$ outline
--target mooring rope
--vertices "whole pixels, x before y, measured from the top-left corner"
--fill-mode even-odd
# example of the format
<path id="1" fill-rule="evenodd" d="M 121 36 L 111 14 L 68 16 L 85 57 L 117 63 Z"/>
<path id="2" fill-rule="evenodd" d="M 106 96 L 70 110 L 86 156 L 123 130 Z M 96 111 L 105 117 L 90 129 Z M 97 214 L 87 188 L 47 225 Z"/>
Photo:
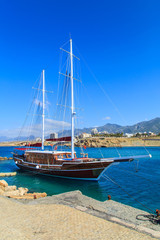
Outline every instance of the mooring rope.
<path id="1" fill-rule="evenodd" d="M 155 182 L 145 177 L 141 176 L 134 172 L 132 172 L 128 170 L 118 167 L 116 167 L 120 170 L 136 176 L 143 179 L 148 181 L 154 184 L 159 185 L 160 185 L 160 183 Z"/>
<path id="2" fill-rule="evenodd" d="M 123 191 L 132 199 L 138 203 L 145 208 L 149 210 L 149 212 L 152 212 L 155 216 L 155 212 L 144 204 L 140 202 L 140 201 L 135 198 L 129 193 L 121 186 L 116 182 L 114 182 L 116 181 L 112 179 L 107 175 L 103 174 L 102 177 L 105 179 L 110 181 L 116 185 Z"/>
<path id="3" fill-rule="evenodd" d="M 160 224 L 160 219 L 156 216 L 153 214 L 138 214 L 136 217 L 137 220 L 145 221 L 149 221 L 156 225 Z"/>

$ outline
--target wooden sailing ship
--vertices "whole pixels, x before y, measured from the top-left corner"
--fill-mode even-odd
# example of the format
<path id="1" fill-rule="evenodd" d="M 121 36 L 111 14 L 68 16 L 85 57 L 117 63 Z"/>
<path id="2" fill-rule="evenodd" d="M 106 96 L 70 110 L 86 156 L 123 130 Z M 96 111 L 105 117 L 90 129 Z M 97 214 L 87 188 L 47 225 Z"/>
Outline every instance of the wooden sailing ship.
<path id="1" fill-rule="evenodd" d="M 71 158 L 71 152 L 63 151 L 52 151 L 30 150 L 25 150 L 25 153 L 23 154 L 14 153 L 14 160 L 17 166 L 21 169 L 31 171 L 42 174 L 47 175 L 59 177 L 79 179 L 86 180 L 99 180 L 101 176 L 107 167 L 112 164 L 118 162 L 126 162 L 131 161 L 137 158 L 147 157 L 146 155 L 142 156 L 134 156 L 119 158 L 110 158 L 102 159 L 83 157 L 78 159 L 74 153 L 74 159 Z M 15 150 L 20 150 L 19 148 Z"/>
<path id="2" fill-rule="evenodd" d="M 86 154 L 79 158 L 76 155 L 74 148 L 74 121 L 75 115 L 74 98 L 73 79 L 74 81 L 73 72 L 73 57 L 75 57 L 72 52 L 72 39 L 70 39 L 70 52 L 65 51 L 70 55 L 70 67 L 71 67 L 69 76 L 68 74 L 62 74 L 70 78 L 71 88 L 71 139 L 70 137 L 71 143 L 71 151 L 65 151 L 51 150 L 53 151 L 44 150 L 44 125 L 45 109 L 44 105 L 45 99 L 45 82 L 44 69 L 43 72 L 43 97 L 42 130 L 42 150 L 37 150 L 32 148 L 20 149 L 15 149 L 13 156 L 16 165 L 21 169 L 45 175 L 50 175 L 50 176 L 67 178 L 71 179 L 92 180 L 99 180 L 109 165 L 119 162 L 126 162 L 141 158 L 147 157 L 151 157 L 150 155 L 132 156 L 127 157 L 107 158 L 90 158 Z M 62 140 L 65 141 L 64 137 Z M 69 140 L 67 137 L 67 141 Z"/>

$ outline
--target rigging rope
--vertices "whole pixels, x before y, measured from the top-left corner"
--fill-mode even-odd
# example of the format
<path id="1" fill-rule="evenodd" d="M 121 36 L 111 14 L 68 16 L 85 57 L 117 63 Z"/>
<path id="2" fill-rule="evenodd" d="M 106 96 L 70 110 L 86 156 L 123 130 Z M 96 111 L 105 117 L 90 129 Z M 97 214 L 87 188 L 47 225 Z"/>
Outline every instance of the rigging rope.
<path id="1" fill-rule="evenodd" d="M 74 44 L 78 52 L 86 66 L 91 74 L 93 78 L 94 78 L 98 85 L 101 90 L 105 96 L 109 101 L 111 103 L 115 110 L 119 115 L 125 124 L 127 124 L 127 122 L 124 117 L 119 110 L 108 94 L 104 89 L 101 84 L 98 80 L 97 78 L 87 63 L 87 62 L 80 52 L 78 48 L 74 42 Z M 150 155 L 150 154 L 145 145 L 145 144 L 144 142 L 144 146 L 143 146 L 147 153 Z M 118 155 L 121 156 L 117 148 L 115 146 L 117 153 L 118 151 Z"/>
<path id="2" fill-rule="evenodd" d="M 152 183 L 153 184 L 159 185 L 160 187 L 160 183 L 156 182 L 153 181 L 145 177 L 138 175 L 136 171 L 136 173 L 134 172 L 129 171 L 125 169 L 121 168 L 118 166 L 117 168 L 120 170 L 128 173 L 136 176 L 145 180 L 147 180 L 147 181 Z"/>
<path id="3" fill-rule="evenodd" d="M 34 103 L 35 103 L 36 96 L 36 92 L 35 91 L 33 98 L 33 99 L 30 105 L 29 109 L 27 113 L 23 124 L 20 130 L 19 134 L 17 138 L 17 141 L 19 141 L 21 135 L 27 120 L 30 112 Z M 28 127 L 28 130 L 27 130 L 29 134 L 29 125 Z M 38 79 L 37 77 L 36 84 L 38 80 Z M 41 75 L 40 76 L 41 78 Z"/>
<path id="4" fill-rule="evenodd" d="M 33 125 L 34 117 L 36 110 L 37 106 L 35 103 L 32 117 L 30 124 L 30 126 L 28 132 L 28 140 L 29 142 L 29 138 L 31 133 L 31 128 L 33 128 Z M 41 85 L 42 79 L 42 72 L 41 75 L 39 82 L 38 88 L 39 90 Z M 41 91 L 37 90 L 36 93 L 37 91 L 37 99 L 41 98 L 40 97 Z"/>
<path id="5" fill-rule="evenodd" d="M 103 173 L 102 177 L 107 180 L 110 181 L 116 185 L 123 191 L 132 199 L 148 210 L 150 211 L 148 212 L 153 212 L 151 213 L 155 214 L 154 211 L 144 204 L 140 202 L 140 201 L 135 198 L 129 193 L 121 186 L 116 182 L 114 181 L 116 180 L 111 179 L 108 175 L 104 174 Z"/>
<path id="6" fill-rule="evenodd" d="M 91 69 L 87 63 L 85 59 L 82 55 L 79 50 L 75 44 L 74 42 L 74 44 L 75 46 L 80 55 L 89 71 L 95 80 L 102 91 L 112 105 L 123 121 L 123 122 L 127 123 L 125 119 L 122 115 L 117 107 L 109 96 L 100 83 Z"/>

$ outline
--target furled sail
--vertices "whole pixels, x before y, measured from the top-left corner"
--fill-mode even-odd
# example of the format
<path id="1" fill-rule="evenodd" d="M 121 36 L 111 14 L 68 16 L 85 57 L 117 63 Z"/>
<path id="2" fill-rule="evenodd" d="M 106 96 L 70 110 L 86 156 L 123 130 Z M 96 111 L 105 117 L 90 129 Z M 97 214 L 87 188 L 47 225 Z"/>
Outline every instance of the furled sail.
<path id="1" fill-rule="evenodd" d="M 50 141 L 59 142 L 64 141 L 68 142 L 71 141 L 71 136 L 66 136 L 68 137 L 63 137 L 51 139 L 46 139 L 46 141 Z"/>

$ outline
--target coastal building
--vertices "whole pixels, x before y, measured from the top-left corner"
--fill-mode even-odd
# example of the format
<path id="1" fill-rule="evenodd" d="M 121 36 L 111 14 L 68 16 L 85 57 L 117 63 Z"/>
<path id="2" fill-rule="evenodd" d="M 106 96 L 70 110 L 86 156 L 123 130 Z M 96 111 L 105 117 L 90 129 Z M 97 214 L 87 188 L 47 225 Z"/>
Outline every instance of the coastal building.
<path id="1" fill-rule="evenodd" d="M 98 132 L 97 128 L 95 128 L 91 130 L 91 134 L 93 135 L 98 134 Z"/>
<path id="2" fill-rule="evenodd" d="M 150 136 L 156 136 L 156 134 L 150 131 L 148 134 Z"/>
<path id="3" fill-rule="evenodd" d="M 36 142 L 40 142 L 41 140 L 41 138 L 39 137 L 35 139 Z"/>
<path id="4" fill-rule="evenodd" d="M 129 133 L 125 133 L 125 137 L 128 137 L 129 138 L 134 136 L 134 134 Z"/>
<path id="5" fill-rule="evenodd" d="M 51 133 L 50 135 L 50 139 L 53 139 L 58 138 L 58 133 Z"/>
<path id="6" fill-rule="evenodd" d="M 83 133 L 79 135 L 79 138 L 86 138 L 91 137 L 91 134 L 87 133 Z"/>
<path id="7" fill-rule="evenodd" d="M 138 132 L 134 135 L 137 137 L 145 137 L 149 136 L 149 133 L 145 132 Z"/>
<path id="8" fill-rule="evenodd" d="M 108 132 L 106 131 L 101 131 L 103 132 L 99 132 L 99 134 L 108 134 Z"/>

